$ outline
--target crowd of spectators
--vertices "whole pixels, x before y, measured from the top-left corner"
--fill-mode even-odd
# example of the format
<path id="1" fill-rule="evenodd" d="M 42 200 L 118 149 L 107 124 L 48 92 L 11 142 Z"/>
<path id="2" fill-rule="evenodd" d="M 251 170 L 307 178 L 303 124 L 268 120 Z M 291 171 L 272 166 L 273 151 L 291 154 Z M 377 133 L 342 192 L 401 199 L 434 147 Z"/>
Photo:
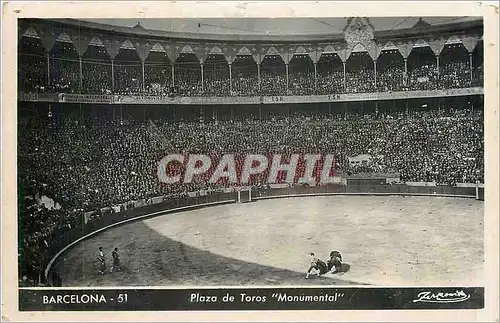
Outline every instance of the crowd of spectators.
<path id="1" fill-rule="evenodd" d="M 260 94 L 266 96 L 272 96 L 287 95 L 287 86 L 286 81 L 287 81 L 285 73 L 274 73 L 267 71 L 261 72 L 261 85 Z"/>
<path id="2" fill-rule="evenodd" d="M 82 93 L 89 94 L 111 94 L 112 83 L 111 72 L 111 66 L 107 64 L 100 63 L 94 62 L 85 62 L 82 67 Z"/>
<path id="3" fill-rule="evenodd" d="M 23 274 L 39 272 L 37 256 L 58 232 L 76 226 L 83 212 L 136 200 L 164 196 L 177 197 L 203 189 L 213 189 L 229 186 L 225 181 L 210 185 L 205 181 L 198 181 L 188 184 L 160 185 L 157 178 L 157 162 L 168 153 L 201 153 L 217 156 L 227 153 L 289 154 L 304 153 L 335 154 L 338 173 L 353 172 L 347 158 L 361 154 L 373 155 L 373 162 L 370 166 L 371 172 L 399 172 L 402 181 L 422 181 L 450 185 L 462 182 L 484 182 L 484 159 L 483 120 L 481 111 L 458 110 L 449 112 L 435 111 L 407 114 L 357 116 L 353 115 L 300 115 L 262 120 L 241 120 L 217 121 L 206 123 L 158 119 L 145 121 L 127 120 L 120 122 L 109 120 L 80 120 L 67 117 L 55 126 L 53 118 L 29 118 L 19 127 L 18 150 L 18 179 L 21 198 L 31 196 L 20 204 L 20 254 L 23 258 L 22 267 Z M 42 195 L 50 197 L 62 207 L 57 210 L 49 210 L 33 202 L 33 197 Z M 31 274 L 28 279 L 37 280 Z"/>
<path id="4" fill-rule="evenodd" d="M 79 225 L 84 212 L 138 200 L 161 196 L 178 197 L 195 191 L 225 187 L 225 181 L 215 184 L 199 181 L 187 184 L 159 185 L 156 170 L 158 160 L 168 153 L 201 153 L 219 156 L 225 153 L 248 154 L 334 153 L 338 172 L 350 174 L 361 170 L 350 165 L 347 158 L 361 154 L 373 155 L 372 164 L 363 167 L 364 172 L 399 172 L 402 181 L 422 181 L 448 185 L 464 182 L 484 182 L 484 164 L 483 118 L 480 111 L 457 110 L 452 112 L 430 111 L 423 113 L 360 116 L 356 115 L 297 115 L 279 118 L 265 119 L 216 121 L 208 123 L 156 119 L 147 121 L 83 120 L 66 117 L 62 120 L 31 118 L 18 131 L 18 181 L 20 189 L 19 215 L 20 235 L 19 248 L 21 277 L 27 285 L 40 279 L 40 255 L 61 232 Z M 230 81 L 228 68 L 205 67 L 203 75 L 198 64 L 175 64 L 172 81 L 172 65 L 160 62 L 145 62 L 143 75 L 141 62 L 115 61 L 112 69 L 109 63 L 97 61 L 67 57 L 20 54 L 18 68 L 20 89 L 28 91 L 100 94 L 134 94 L 169 95 L 192 96 L 249 96 L 320 95 L 382 91 L 428 90 L 482 86 L 484 67 L 480 64 L 471 69 L 469 62 L 460 60 L 443 63 L 438 69 L 436 63 L 428 62 L 406 69 L 400 60 L 378 65 L 376 76 L 373 68 L 347 69 L 345 76 L 342 64 L 317 64 L 317 70 L 290 68 L 288 78 L 283 67 L 261 68 L 259 79 L 256 65 L 239 67 L 234 62 Z M 36 196 L 48 196 L 61 205 L 61 209 L 49 209 L 36 202 Z"/>
<path id="5" fill-rule="evenodd" d="M 350 71 L 346 73 L 346 88 L 345 93 L 361 93 L 372 92 L 376 91 L 374 80 L 374 70 L 363 69 L 363 70 Z"/>
<path id="6" fill-rule="evenodd" d="M 230 86 L 229 69 L 226 64 L 226 68 L 208 69 L 204 72 L 204 80 L 203 95 L 208 96 L 229 96 Z"/>
<path id="7" fill-rule="evenodd" d="M 425 64 L 417 68 L 408 71 L 408 89 L 415 90 L 433 90 L 438 89 L 439 81 L 437 65 L 434 63 Z"/>
<path id="8" fill-rule="evenodd" d="M 259 93 L 259 81 L 256 73 L 252 73 L 251 71 L 240 69 L 233 72 L 232 83 L 232 96 L 242 96 L 247 95 L 250 93 Z"/>
<path id="9" fill-rule="evenodd" d="M 49 248 L 51 243 L 59 237 L 65 232 L 82 224 L 81 209 L 63 209 L 49 208 L 42 204 L 32 197 L 28 198 L 20 197 L 18 215 L 19 230 L 18 257 L 20 273 L 20 287 L 26 287 L 39 285 L 43 280 L 44 263 L 42 261 L 41 255 Z"/>
<path id="10" fill-rule="evenodd" d="M 451 184 L 458 182 L 475 182 L 476 178 L 465 169 L 459 171 L 458 167 L 464 167 L 465 158 L 474 157 L 479 164 L 478 153 L 482 151 L 482 120 L 480 115 L 454 115 L 450 117 L 438 117 L 428 113 L 417 116 L 413 115 L 382 118 L 364 118 L 347 120 L 326 116 L 319 118 L 298 116 L 276 120 L 218 121 L 214 123 L 154 121 L 141 122 L 133 121 L 124 124 L 108 121 L 81 124 L 78 120 L 67 119 L 56 128 L 32 120 L 29 127 L 20 129 L 19 150 L 20 179 L 31 187 L 33 182 L 40 184 L 36 188 L 51 196 L 62 205 L 80 206 L 92 208 L 108 203 L 115 203 L 170 193 L 168 188 L 158 186 L 154 177 L 154 165 L 167 151 L 174 153 L 199 152 L 215 154 L 236 153 L 316 152 L 320 153 L 335 152 L 341 165 L 348 157 L 360 154 L 385 155 L 384 166 L 403 173 L 403 180 L 423 180 L 422 166 L 427 163 L 442 165 L 438 155 L 443 154 L 447 164 L 454 164 L 454 170 L 438 169 L 439 173 Z"/>
<path id="11" fill-rule="evenodd" d="M 393 61 L 388 64 L 382 68 L 378 68 L 377 73 L 377 87 L 378 91 L 384 92 L 393 91 L 398 91 L 405 88 L 404 85 L 406 81 L 404 65 L 400 64 L 399 65 L 397 61 Z"/>
<path id="12" fill-rule="evenodd" d="M 192 68 L 175 68 L 175 75 L 174 82 L 175 86 L 178 90 L 178 95 L 185 96 L 201 96 L 202 92 L 201 70 Z"/>
<path id="13" fill-rule="evenodd" d="M 33 55 L 19 55 L 18 71 L 19 75 L 18 82 L 19 88 L 31 91 L 42 92 L 46 92 L 48 86 L 47 79 L 47 62 L 45 58 L 41 56 Z"/>
<path id="14" fill-rule="evenodd" d="M 473 69 L 473 80 L 472 85 L 475 86 L 483 86 L 484 80 L 484 68 L 483 64 L 480 64 L 480 65 Z"/>
<path id="15" fill-rule="evenodd" d="M 345 93 L 345 90 L 343 80 L 343 72 L 340 68 L 335 70 L 331 70 L 324 73 L 318 72 L 318 77 L 316 81 L 317 84 L 316 93 L 320 95 L 326 95 L 334 93 Z"/>
<path id="16" fill-rule="evenodd" d="M 341 165 L 348 157 L 360 154 L 385 155 L 384 166 L 403 173 L 403 180 L 424 180 L 422 170 L 426 163 L 434 164 L 446 183 L 473 182 L 478 179 L 468 172 L 475 167 L 464 166 L 464 158 L 474 157 L 479 166 L 478 152 L 482 152 L 482 119 L 479 114 L 465 115 L 455 114 L 449 117 L 436 116 L 427 112 L 421 115 L 401 116 L 374 119 L 368 117 L 345 121 L 329 116 L 319 118 L 298 116 L 276 120 L 218 121 L 214 123 L 184 122 L 173 122 L 157 120 L 143 122 L 133 121 L 124 124 L 108 121 L 81 124 L 78 120 L 67 119 L 56 128 L 32 121 L 29 127 L 20 129 L 19 144 L 20 180 L 26 183 L 38 183 L 37 189 L 42 190 L 62 205 L 81 206 L 92 208 L 108 203 L 115 203 L 170 193 L 167 188 L 158 186 L 152 172 L 154 165 L 166 151 L 174 153 L 199 152 L 215 154 L 232 153 L 248 153 L 307 152 L 316 153 L 335 152 Z M 452 170 L 438 168 L 445 163 L 454 165 Z"/>
<path id="17" fill-rule="evenodd" d="M 455 61 L 447 64 L 443 66 L 440 72 L 443 75 L 440 78 L 441 87 L 446 88 L 460 88 L 466 86 L 471 86 L 471 70 L 470 66 L 468 62 L 460 61 Z"/>
<path id="18" fill-rule="evenodd" d="M 131 94 L 138 93 L 142 92 L 143 85 L 142 74 L 142 69 L 141 65 L 129 65 L 124 64 L 122 65 L 115 65 L 115 79 L 116 93 L 123 94 Z"/>
<path id="19" fill-rule="evenodd" d="M 256 68 L 242 69 L 234 69 L 230 80 L 228 67 L 214 69 L 206 68 L 202 87 L 201 68 L 194 64 L 188 67 L 181 65 L 174 65 L 175 74 L 174 83 L 180 96 L 271 96 L 357 93 L 383 91 L 429 90 L 481 86 L 483 81 L 483 71 L 482 64 L 474 68 L 472 74 L 468 61 L 456 60 L 441 65 L 438 70 L 436 63 L 426 62 L 405 71 L 403 64 L 395 61 L 377 69 L 376 81 L 373 68 L 347 69 L 345 77 L 345 85 L 342 66 L 329 66 L 319 63 L 316 77 L 313 70 L 289 70 L 288 83 L 284 67 L 261 68 L 260 87 Z M 164 64 L 146 64 L 144 71 L 145 87 L 141 86 L 143 78 L 141 64 L 137 62 L 124 64 L 115 62 L 114 71 L 114 89 L 112 85 L 111 68 L 109 64 L 88 62 L 84 60 L 82 68 L 82 87 L 80 87 L 80 67 L 77 59 L 50 58 L 50 85 L 47 79 L 47 61 L 39 56 L 20 55 L 19 76 L 21 89 L 29 91 L 103 94 L 104 93 L 166 95 L 172 86 L 171 67 Z"/>
<path id="20" fill-rule="evenodd" d="M 50 87 L 52 91 L 67 93 L 75 93 L 79 92 L 80 86 L 80 74 L 79 61 L 72 59 L 64 59 L 53 57 L 50 61 Z"/>
<path id="21" fill-rule="evenodd" d="M 314 72 L 309 71 L 307 72 L 301 72 L 293 73 L 289 75 L 289 82 L 288 87 L 290 95 L 312 95 L 316 93 L 316 88 Z"/>

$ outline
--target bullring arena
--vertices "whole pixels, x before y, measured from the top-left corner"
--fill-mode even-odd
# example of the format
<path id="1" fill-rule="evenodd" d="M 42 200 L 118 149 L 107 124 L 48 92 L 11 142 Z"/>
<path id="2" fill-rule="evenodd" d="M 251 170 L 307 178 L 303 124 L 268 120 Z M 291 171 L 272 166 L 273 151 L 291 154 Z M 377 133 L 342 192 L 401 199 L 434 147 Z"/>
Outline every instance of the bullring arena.
<path id="1" fill-rule="evenodd" d="M 62 255 L 56 266 L 65 286 L 145 286 L 296 285 L 372 285 L 397 286 L 430 285 L 440 286 L 481 284 L 483 277 L 483 202 L 465 198 L 410 196 L 319 196 L 261 200 L 251 203 L 214 206 L 162 215 L 112 228 L 81 242 Z M 325 260 L 332 248 L 343 251 L 345 265 L 341 272 L 308 279 L 304 278 L 309 262 L 308 254 L 312 251 Z M 94 266 L 96 250 L 101 245 L 109 251 L 116 247 L 121 251 L 124 271 L 99 275 Z"/>
<path id="2" fill-rule="evenodd" d="M 428 285 L 483 285 L 484 243 L 485 132 L 483 20 L 477 17 L 330 17 L 327 24 L 308 18 L 258 20 L 276 26 L 269 34 L 201 32 L 206 26 L 189 19 L 182 22 L 182 30 L 155 30 L 147 19 L 112 26 L 102 21 L 27 18 L 19 20 L 17 133 L 18 233 L 18 282 L 20 287 L 100 286 L 371 285 L 379 286 Z M 344 262 L 338 273 L 305 278 L 312 252 L 325 261 L 333 249 L 342 252 Z M 114 247 L 118 252 L 123 271 L 110 273 Z M 316 32 L 301 34 L 300 24 L 310 25 Z M 282 35 L 282 27 L 299 29 Z M 253 24 L 257 21 L 241 19 L 236 22 Z"/>

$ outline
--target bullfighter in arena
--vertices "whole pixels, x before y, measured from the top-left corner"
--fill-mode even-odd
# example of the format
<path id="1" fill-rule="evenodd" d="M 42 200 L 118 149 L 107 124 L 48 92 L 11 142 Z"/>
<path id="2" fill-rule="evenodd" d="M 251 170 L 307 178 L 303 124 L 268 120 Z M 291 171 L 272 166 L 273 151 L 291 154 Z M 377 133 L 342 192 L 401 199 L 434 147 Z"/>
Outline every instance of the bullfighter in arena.
<path id="1" fill-rule="evenodd" d="M 98 254 L 97 259 L 99 263 L 99 272 L 103 275 L 104 275 L 106 267 L 105 264 L 105 259 L 102 246 L 98 248 L 100 249 L 99 250 Z"/>
<path id="2" fill-rule="evenodd" d="M 314 253 L 310 253 L 311 259 L 311 264 L 306 274 L 306 279 L 308 279 L 310 275 L 313 271 L 314 269 L 314 273 L 319 277 L 324 274 L 328 272 L 328 268 L 325 262 L 317 258 Z"/>
<path id="3" fill-rule="evenodd" d="M 111 268 L 110 269 L 110 273 L 112 273 L 115 268 L 118 271 L 122 271 L 122 269 L 118 252 L 118 248 L 114 248 L 113 253 L 112 251 L 113 264 Z"/>

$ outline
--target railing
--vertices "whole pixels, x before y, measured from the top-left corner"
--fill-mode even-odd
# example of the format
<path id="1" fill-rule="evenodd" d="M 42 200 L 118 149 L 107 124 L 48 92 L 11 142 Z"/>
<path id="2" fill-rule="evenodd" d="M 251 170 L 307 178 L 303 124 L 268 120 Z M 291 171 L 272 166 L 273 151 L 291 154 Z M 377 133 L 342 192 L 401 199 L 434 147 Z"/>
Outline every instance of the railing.
<path id="1" fill-rule="evenodd" d="M 358 185 L 349 180 L 347 185 L 338 185 L 314 187 L 302 187 L 298 186 L 292 187 L 271 189 L 267 188 L 253 189 L 252 196 L 252 200 L 304 196 L 337 195 L 394 195 L 417 196 L 435 196 L 473 198 L 478 198 L 476 190 L 476 187 L 461 187 L 439 186 L 423 186 L 395 185 L 381 185 L 361 183 Z M 479 189 L 485 191 L 482 187 Z"/>
<path id="2" fill-rule="evenodd" d="M 49 282 L 49 273 L 53 265 L 59 256 L 81 241 L 90 237 L 97 233 L 122 224 L 137 220 L 196 208 L 232 203 L 238 200 L 236 192 L 224 193 L 217 192 L 201 196 L 177 198 L 162 202 L 100 216 L 87 222 L 82 219 L 82 225 L 66 232 L 50 245 L 43 258 L 43 262 L 45 269 L 45 279 Z M 281 188 L 275 188 L 265 187 L 261 188 L 253 187 L 251 193 L 251 201 L 266 199 L 296 197 L 342 195 L 391 195 L 448 197 L 484 199 L 484 188 L 480 185 L 464 187 L 436 186 L 415 186 L 403 184 L 393 185 L 389 184 L 381 185 L 361 183 L 358 186 L 355 182 L 349 181 L 349 185 L 331 185 L 310 187 L 306 186 L 297 186 Z"/>
<path id="3" fill-rule="evenodd" d="M 18 96 L 18 101 L 35 102 L 85 103 L 112 104 L 149 104 L 202 105 L 220 105 L 229 104 L 233 105 L 264 104 L 282 104 L 344 102 L 365 101 L 395 100 L 421 98 L 444 97 L 464 96 L 469 95 L 480 95 L 484 93 L 483 87 L 473 87 L 471 88 L 465 88 L 442 90 L 378 92 L 368 93 L 344 94 L 318 95 L 294 96 L 279 96 L 217 97 L 178 97 L 146 95 L 91 95 L 81 94 L 20 92 Z"/>

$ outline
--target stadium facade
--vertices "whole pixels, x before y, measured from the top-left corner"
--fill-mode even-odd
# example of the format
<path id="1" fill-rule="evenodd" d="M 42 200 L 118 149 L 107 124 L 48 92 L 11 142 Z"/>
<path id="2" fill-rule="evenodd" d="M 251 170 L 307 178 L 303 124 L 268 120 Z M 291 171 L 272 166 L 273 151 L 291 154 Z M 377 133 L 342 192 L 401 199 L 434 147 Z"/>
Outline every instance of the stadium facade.
<path id="1" fill-rule="evenodd" d="M 482 39 L 483 25 L 481 20 L 441 25 L 431 25 L 422 20 L 408 30 L 376 31 L 367 18 L 350 18 L 342 34 L 307 36 L 267 36 L 184 34 L 146 30 L 139 25 L 133 28 L 111 26 L 67 19 L 57 20 L 26 19 L 20 21 L 19 31 L 20 49 L 20 70 L 26 65 L 36 67 L 39 74 L 28 79 L 20 78 L 20 101 L 121 104 L 231 104 L 293 104 L 387 100 L 472 95 L 482 95 Z M 89 83 L 97 68 L 100 76 Z"/>

